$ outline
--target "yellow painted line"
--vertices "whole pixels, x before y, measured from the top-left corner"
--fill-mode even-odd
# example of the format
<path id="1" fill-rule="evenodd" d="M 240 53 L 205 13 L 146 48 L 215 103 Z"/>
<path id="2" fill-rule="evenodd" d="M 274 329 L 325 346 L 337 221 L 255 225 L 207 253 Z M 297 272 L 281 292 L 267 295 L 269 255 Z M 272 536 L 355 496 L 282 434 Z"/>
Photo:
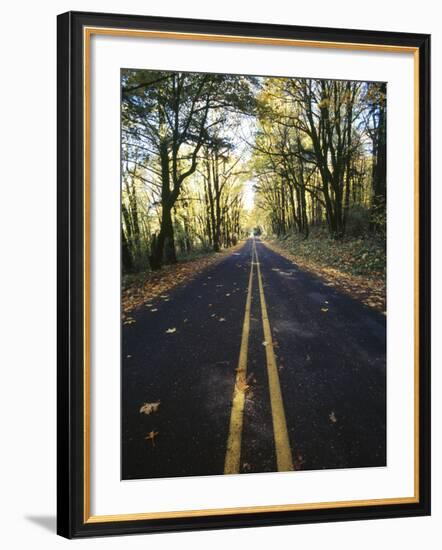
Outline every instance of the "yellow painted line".
<path id="1" fill-rule="evenodd" d="M 289 439 L 286 419 L 283 402 L 278 371 L 274 351 L 272 334 L 267 311 L 259 260 L 257 251 L 255 245 L 254 250 L 257 268 L 263 330 L 264 334 L 268 376 L 274 435 L 277 465 L 278 471 L 290 471 L 294 470 L 291 450 Z"/>
<path id="2" fill-rule="evenodd" d="M 250 327 L 250 314 L 252 298 L 253 274 L 253 258 L 255 243 L 253 240 L 251 259 L 251 265 L 248 286 L 246 304 L 242 332 L 240 351 L 232 403 L 229 432 L 224 469 L 224 474 L 230 474 L 239 473 L 240 467 L 241 444 L 242 436 L 244 406 L 245 404 L 245 394 L 247 387 L 247 367 L 248 347 Z"/>

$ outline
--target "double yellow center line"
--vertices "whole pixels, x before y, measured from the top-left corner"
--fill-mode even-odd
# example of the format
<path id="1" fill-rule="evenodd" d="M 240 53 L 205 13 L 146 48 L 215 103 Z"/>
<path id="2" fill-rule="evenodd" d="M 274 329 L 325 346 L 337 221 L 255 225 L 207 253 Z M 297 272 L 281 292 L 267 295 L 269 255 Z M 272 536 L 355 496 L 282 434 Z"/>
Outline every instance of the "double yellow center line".
<path id="1" fill-rule="evenodd" d="M 250 327 L 250 313 L 251 309 L 254 266 L 256 267 L 260 300 L 262 322 L 264 337 L 270 397 L 274 438 L 278 471 L 289 471 L 294 470 L 279 377 L 274 350 L 271 329 L 268 315 L 260 266 L 255 240 L 253 239 L 251 258 L 251 265 L 242 333 L 241 344 L 231 410 L 230 425 L 224 469 L 225 474 L 240 473 L 241 444 L 246 391 L 248 387 L 247 380 L 247 364 Z"/>

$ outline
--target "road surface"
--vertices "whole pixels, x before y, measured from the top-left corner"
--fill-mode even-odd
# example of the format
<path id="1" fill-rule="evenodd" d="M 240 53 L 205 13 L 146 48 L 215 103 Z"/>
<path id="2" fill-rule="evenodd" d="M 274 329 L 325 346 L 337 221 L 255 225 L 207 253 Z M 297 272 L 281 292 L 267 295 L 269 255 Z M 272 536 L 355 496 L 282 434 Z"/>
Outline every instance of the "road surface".
<path id="1" fill-rule="evenodd" d="M 187 283 L 150 302 L 132 315 L 136 323 L 123 327 L 122 348 L 122 479 L 165 477 L 380 466 L 386 466 L 386 318 L 328 285 L 268 248 L 258 239 L 247 239 L 242 248 Z M 159 403 L 148 415 L 139 411 L 143 404 Z"/>

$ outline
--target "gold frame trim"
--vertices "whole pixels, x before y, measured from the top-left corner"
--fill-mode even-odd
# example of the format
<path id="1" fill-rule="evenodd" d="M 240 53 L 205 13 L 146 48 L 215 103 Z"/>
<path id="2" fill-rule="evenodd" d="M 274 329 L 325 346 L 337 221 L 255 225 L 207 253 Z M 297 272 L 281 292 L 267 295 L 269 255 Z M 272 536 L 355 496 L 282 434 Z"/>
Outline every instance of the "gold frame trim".
<path id="1" fill-rule="evenodd" d="M 83 58 L 84 142 L 84 313 L 84 376 L 83 380 L 84 396 L 84 424 L 83 428 L 84 440 L 84 492 L 83 507 L 85 524 L 124 521 L 149 520 L 255 513 L 293 511 L 382 505 L 410 504 L 419 502 L 419 256 L 419 65 L 419 49 L 415 47 L 374 44 L 317 41 L 210 34 L 124 29 L 100 27 L 83 27 Z M 213 509 L 103 515 L 91 515 L 90 428 L 90 288 L 90 171 L 91 164 L 90 153 L 90 41 L 93 34 L 116 36 L 235 43 L 245 43 L 261 45 L 332 49 L 356 50 L 397 53 L 412 53 L 414 64 L 414 495 L 409 497 L 310 503 L 225 508 Z"/>

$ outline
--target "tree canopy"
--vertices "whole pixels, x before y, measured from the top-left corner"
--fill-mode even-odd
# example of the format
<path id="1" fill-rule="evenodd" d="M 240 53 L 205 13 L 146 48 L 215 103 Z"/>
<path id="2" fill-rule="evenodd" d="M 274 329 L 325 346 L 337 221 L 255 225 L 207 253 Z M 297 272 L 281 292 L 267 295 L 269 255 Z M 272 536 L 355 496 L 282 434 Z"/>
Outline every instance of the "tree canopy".
<path id="1" fill-rule="evenodd" d="M 348 233 L 357 231 L 385 238 L 386 184 L 386 87 L 384 83 L 154 71 L 129 69 L 122 71 L 121 84 L 122 192 L 122 247 L 123 269 L 127 272 L 161 268 L 164 263 L 175 263 L 179 256 L 187 256 L 198 250 L 219 250 L 233 245 L 246 234 L 257 231 L 280 236 L 295 232 L 307 239 L 313 227 L 324 226 L 332 239 L 343 239 Z"/>

